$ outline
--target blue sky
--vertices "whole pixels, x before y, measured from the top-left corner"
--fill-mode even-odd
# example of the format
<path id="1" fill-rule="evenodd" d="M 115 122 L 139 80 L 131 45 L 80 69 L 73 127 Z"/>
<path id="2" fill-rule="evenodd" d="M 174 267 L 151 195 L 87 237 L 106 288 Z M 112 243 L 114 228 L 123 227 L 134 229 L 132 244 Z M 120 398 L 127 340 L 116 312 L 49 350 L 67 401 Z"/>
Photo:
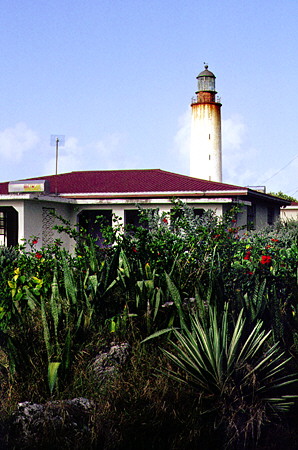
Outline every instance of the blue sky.
<path id="1" fill-rule="evenodd" d="M 0 93 L 0 182 L 51 174 L 55 172 L 55 148 L 50 145 L 50 137 L 54 134 L 65 135 L 65 146 L 59 149 L 58 171 L 145 168 L 157 168 L 189 175 L 189 139 L 190 101 L 196 90 L 196 77 L 206 61 L 216 76 L 216 86 L 222 102 L 223 148 L 223 181 L 240 185 L 267 185 L 267 191 L 282 191 L 298 197 L 298 115 L 297 111 L 298 89 L 298 2 L 291 0 L 174 0 L 2 0 L 0 22 Z"/>

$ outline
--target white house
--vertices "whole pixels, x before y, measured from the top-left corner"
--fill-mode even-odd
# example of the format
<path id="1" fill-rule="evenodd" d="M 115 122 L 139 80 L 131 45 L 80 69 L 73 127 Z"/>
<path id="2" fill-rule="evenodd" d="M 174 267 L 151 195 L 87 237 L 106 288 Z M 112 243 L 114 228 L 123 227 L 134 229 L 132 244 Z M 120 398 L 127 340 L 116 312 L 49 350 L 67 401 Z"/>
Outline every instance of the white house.
<path id="1" fill-rule="evenodd" d="M 298 221 L 298 202 L 291 202 L 288 206 L 281 208 L 280 215 L 281 220 L 285 222 L 286 221 L 293 220 Z"/>
<path id="2" fill-rule="evenodd" d="M 280 207 L 290 205 L 288 201 L 248 188 L 204 180 L 156 169 L 140 170 L 79 171 L 18 181 L 0 183 L 0 245 L 15 245 L 34 236 L 39 237 L 39 246 L 50 244 L 57 238 L 63 239 L 66 248 L 70 250 L 74 244 L 68 236 L 62 236 L 53 230 L 53 225 L 61 223 L 52 215 L 52 211 L 68 220 L 72 226 L 94 223 L 97 216 L 102 215 L 111 225 L 113 214 L 121 218 L 123 224 L 138 223 L 138 205 L 142 205 L 146 208 L 159 208 L 161 212 L 170 213 L 173 198 L 178 198 L 194 208 L 196 215 L 211 208 L 216 214 L 221 215 L 234 205 L 242 205 L 242 210 L 237 219 L 237 225 L 251 225 L 256 229 L 275 222 L 280 216 Z"/>

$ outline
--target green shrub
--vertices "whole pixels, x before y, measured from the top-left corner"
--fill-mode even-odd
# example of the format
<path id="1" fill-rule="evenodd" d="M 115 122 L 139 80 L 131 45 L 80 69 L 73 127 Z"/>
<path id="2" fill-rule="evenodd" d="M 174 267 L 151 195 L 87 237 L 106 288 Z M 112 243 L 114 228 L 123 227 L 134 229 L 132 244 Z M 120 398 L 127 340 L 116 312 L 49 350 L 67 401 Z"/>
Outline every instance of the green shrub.
<path id="1" fill-rule="evenodd" d="M 191 386 L 197 395 L 202 395 L 206 405 L 210 409 L 217 409 L 217 421 L 224 423 L 229 439 L 244 442 L 259 439 L 262 425 L 272 418 L 272 414 L 287 411 L 296 397 L 289 385 L 298 381 L 297 374 L 290 373 L 286 370 L 290 359 L 285 357 L 285 353 L 280 351 L 277 344 L 270 345 L 270 331 L 266 333 L 262 328 L 262 322 L 258 321 L 253 329 L 245 330 L 245 319 L 241 310 L 235 324 L 231 327 L 228 320 L 228 309 L 226 305 L 223 314 L 217 312 L 215 308 L 209 307 L 207 320 L 198 319 L 197 315 L 191 316 L 191 328 L 184 327 L 181 332 L 174 330 L 175 341 L 171 340 L 171 344 L 175 352 L 162 351 L 177 368 L 166 370 L 173 379 Z"/>

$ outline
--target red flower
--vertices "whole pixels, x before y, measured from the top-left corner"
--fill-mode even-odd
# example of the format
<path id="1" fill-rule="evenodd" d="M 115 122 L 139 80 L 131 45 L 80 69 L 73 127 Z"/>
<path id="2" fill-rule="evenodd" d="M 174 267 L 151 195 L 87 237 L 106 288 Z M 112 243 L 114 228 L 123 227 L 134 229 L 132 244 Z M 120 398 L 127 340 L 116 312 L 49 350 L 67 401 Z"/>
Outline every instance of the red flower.
<path id="1" fill-rule="evenodd" d="M 163 222 L 167 224 L 168 222 L 169 221 L 165 218 L 163 218 Z"/>
<path id="2" fill-rule="evenodd" d="M 265 249 L 271 248 L 271 245 L 267 245 L 266 244 Z"/>
<path id="3" fill-rule="evenodd" d="M 35 256 L 37 259 L 41 259 L 42 258 L 42 254 L 39 252 L 38 251 L 35 255 Z"/>
<path id="4" fill-rule="evenodd" d="M 232 219 L 231 221 L 232 223 L 236 223 L 236 219 Z"/>
<path id="5" fill-rule="evenodd" d="M 272 261 L 272 260 L 271 256 L 267 255 L 262 255 L 260 262 L 261 264 L 265 265 L 269 265 Z"/>
<path id="6" fill-rule="evenodd" d="M 251 252 L 249 251 L 247 251 L 243 259 L 246 260 L 250 260 L 251 254 Z"/>
<path id="7" fill-rule="evenodd" d="M 246 274 L 249 275 L 253 275 L 253 272 L 249 271 L 247 271 Z"/>
<path id="8" fill-rule="evenodd" d="M 137 253 L 137 251 L 136 247 L 133 247 L 132 250 L 133 252 Z"/>
<path id="9" fill-rule="evenodd" d="M 217 234 L 212 237 L 215 239 L 216 239 L 220 237 L 222 235 L 219 234 Z"/>
<path id="10" fill-rule="evenodd" d="M 38 243 L 38 239 L 34 239 L 32 242 L 33 246 L 34 245 Z"/>
<path id="11" fill-rule="evenodd" d="M 274 238 L 270 240 L 273 242 L 279 242 L 279 240 L 278 239 L 274 239 Z"/>

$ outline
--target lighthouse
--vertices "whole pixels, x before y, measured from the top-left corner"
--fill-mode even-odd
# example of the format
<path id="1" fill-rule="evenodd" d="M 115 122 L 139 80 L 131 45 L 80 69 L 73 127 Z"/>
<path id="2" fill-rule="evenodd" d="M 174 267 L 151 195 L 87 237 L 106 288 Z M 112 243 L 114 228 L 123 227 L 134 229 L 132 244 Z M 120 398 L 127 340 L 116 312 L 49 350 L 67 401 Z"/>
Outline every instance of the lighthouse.
<path id="1" fill-rule="evenodd" d="M 222 182 L 222 163 L 221 140 L 221 103 L 217 101 L 216 97 L 215 82 L 215 76 L 212 72 L 208 70 L 208 65 L 205 65 L 205 70 L 200 73 L 197 77 L 198 83 L 198 89 L 191 105 L 192 110 L 191 129 L 190 164 L 190 176 L 211 181 Z"/>

